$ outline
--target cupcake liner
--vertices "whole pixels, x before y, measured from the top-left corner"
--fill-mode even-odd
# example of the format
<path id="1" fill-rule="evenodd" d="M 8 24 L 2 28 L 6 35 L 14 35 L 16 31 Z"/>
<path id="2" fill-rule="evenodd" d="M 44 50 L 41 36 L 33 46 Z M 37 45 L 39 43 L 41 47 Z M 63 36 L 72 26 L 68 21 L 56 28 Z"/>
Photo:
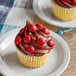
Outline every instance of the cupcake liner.
<path id="1" fill-rule="evenodd" d="M 46 54 L 42 56 L 35 56 L 27 55 L 18 50 L 17 53 L 19 61 L 25 66 L 29 68 L 37 68 L 44 64 L 46 61 L 48 54 Z"/>
<path id="2" fill-rule="evenodd" d="M 72 20 L 76 18 L 76 8 L 65 8 L 58 5 L 53 1 L 55 0 L 52 0 L 52 8 L 54 16 L 58 19 L 64 21 L 68 21 Z"/>

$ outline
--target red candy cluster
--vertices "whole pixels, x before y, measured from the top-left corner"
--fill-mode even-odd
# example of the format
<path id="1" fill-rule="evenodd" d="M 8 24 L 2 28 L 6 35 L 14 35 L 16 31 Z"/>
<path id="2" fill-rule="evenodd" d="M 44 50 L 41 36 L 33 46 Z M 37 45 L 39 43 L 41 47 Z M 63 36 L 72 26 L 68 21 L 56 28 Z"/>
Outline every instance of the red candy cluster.
<path id="1" fill-rule="evenodd" d="M 76 0 L 71 0 L 73 6 L 76 6 Z M 70 1 L 68 0 L 62 0 L 66 2 L 66 1 Z"/>
<path id="2" fill-rule="evenodd" d="M 38 28 L 44 33 L 42 34 L 49 35 L 49 29 L 45 27 L 44 28 L 42 24 L 35 24 L 37 25 L 30 24 L 28 30 L 29 28 L 29 31 L 33 33 L 37 31 L 35 30 L 38 30 Z M 24 35 L 26 36 L 22 37 L 22 40 L 20 36 L 16 37 L 15 40 L 15 44 L 18 45 L 22 42 L 25 44 L 29 44 L 32 40 L 30 36 L 28 35 Z M 44 38 L 37 38 L 37 40 L 36 41 L 39 46 L 43 46 L 45 43 L 46 42 Z M 28 45 L 26 51 L 31 54 L 34 53 L 35 49 L 35 47 L 31 45 Z M 47 43 L 49 47 L 53 47 L 54 46 L 54 42 L 51 38 Z M 20 35 L 22 35 L 25 30 L 25 28 L 22 28 L 19 32 Z"/>

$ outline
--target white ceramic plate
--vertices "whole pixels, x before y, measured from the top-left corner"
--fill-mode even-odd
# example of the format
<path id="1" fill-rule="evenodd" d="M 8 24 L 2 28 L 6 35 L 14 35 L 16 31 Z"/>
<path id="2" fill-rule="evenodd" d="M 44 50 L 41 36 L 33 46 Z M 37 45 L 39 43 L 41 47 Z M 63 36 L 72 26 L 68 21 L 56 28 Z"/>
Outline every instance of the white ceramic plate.
<path id="1" fill-rule="evenodd" d="M 62 38 L 54 33 L 55 32 L 50 31 L 50 33 L 53 38 L 55 42 L 55 46 L 53 50 L 51 51 L 45 64 L 41 67 L 37 69 L 30 69 L 26 68 L 20 64 L 17 58 L 16 49 L 14 43 L 14 39 L 17 33 L 20 29 L 16 29 L 14 30 L 13 30 L 7 33 L 0 38 L 0 70 L 5 74 L 7 75 L 5 76 L 59 76 L 67 67 L 69 63 L 70 59 L 70 51 L 67 44 L 66 43 Z"/>
<path id="2" fill-rule="evenodd" d="M 52 5 L 51 0 L 46 1 L 48 0 L 34 0 L 33 3 L 33 9 L 37 16 L 38 16 L 43 20 L 48 23 L 59 27 L 70 28 L 76 28 L 76 20 L 65 22 L 61 21 L 57 19 L 53 16 L 52 9 L 51 10 Z"/>

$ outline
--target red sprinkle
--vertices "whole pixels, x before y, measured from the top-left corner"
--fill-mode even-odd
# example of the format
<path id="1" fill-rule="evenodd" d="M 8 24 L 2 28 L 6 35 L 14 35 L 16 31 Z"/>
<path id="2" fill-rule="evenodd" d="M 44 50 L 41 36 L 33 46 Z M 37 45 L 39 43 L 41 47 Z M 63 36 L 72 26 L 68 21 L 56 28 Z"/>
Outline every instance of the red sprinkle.
<path id="1" fill-rule="evenodd" d="M 34 47 L 29 45 L 27 48 L 27 52 L 31 54 L 34 53 L 35 49 Z"/>
<path id="2" fill-rule="evenodd" d="M 30 43 L 31 41 L 31 37 L 28 35 L 27 35 L 23 37 L 23 42 L 26 43 Z"/>
<path id="3" fill-rule="evenodd" d="M 72 5 L 75 6 L 76 6 L 76 0 L 72 0 Z"/>
<path id="4" fill-rule="evenodd" d="M 25 28 L 22 28 L 19 32 L 19 34 L 22 34 L 23 33 Z"/>
<path id="5" fill-rule="evenodd" d="M 51 38 L 48 42 L 48 44 L 51 48 L 52 47 L 54 46 L 54 42 Z"/>
<path id="6" fill-rule="evenodd" d="M 49 29 L 45 27 L 42 29 L 42 32 L 46 34 L 47 36 L 49 33 Z"/>
<path id="7" fill-rule="evenodd" d="M 43 38 L 39 38 L 37 39 L 37 43 L 39 46 L 43 46 L 45 44 L 45 40 Z"/>
<path id="8" fill-rule="evenodd" d="M 19 36 L 20 37 L 16 37 L 15 40 L 15 44 L 17 45 L 21 43 L 21 37 Z"/>
<path id="9" fill-rule="evenodd" d="M 35 25 L 41 28 L 44 26 L 41 24 L 37 24 Z"/>
<path id="10" fill-rule="evenodd" d="M 62 0 L 65 1 L 69 1 L 67 0 Z"/>
<path id="11" fill-rule="evenodd" d="M 31 24 L 29 27 L 29 31 L 31 32 L 35 32 L 37 29 L 35 25 Z"/>

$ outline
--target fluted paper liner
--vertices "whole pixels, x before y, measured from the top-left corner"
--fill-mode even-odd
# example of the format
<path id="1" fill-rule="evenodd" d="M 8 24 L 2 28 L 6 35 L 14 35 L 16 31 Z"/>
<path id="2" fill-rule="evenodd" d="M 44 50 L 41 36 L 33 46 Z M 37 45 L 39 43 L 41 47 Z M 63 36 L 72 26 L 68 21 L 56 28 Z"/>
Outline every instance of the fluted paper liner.
<path id="1" fill-rule="evenodd" d="M 52 0 L 52 10 L 55 17 L 60 20 L 64 21 L 68 21 L 72 20 L 76 18 L 76 8 L 65 8 L 58 5 L 53 1 L 55 0 Z"/>
<path id="2" fill-rule="evenodd" d="M 18 50 L 17 52 L 18 58 L 20 62 L 20 63 L 29 68 L 37 68 L 44 64 L 46 61 L 48 54 L 46 54 L 42 56 L 37 56 L 27 55 Z"/>

